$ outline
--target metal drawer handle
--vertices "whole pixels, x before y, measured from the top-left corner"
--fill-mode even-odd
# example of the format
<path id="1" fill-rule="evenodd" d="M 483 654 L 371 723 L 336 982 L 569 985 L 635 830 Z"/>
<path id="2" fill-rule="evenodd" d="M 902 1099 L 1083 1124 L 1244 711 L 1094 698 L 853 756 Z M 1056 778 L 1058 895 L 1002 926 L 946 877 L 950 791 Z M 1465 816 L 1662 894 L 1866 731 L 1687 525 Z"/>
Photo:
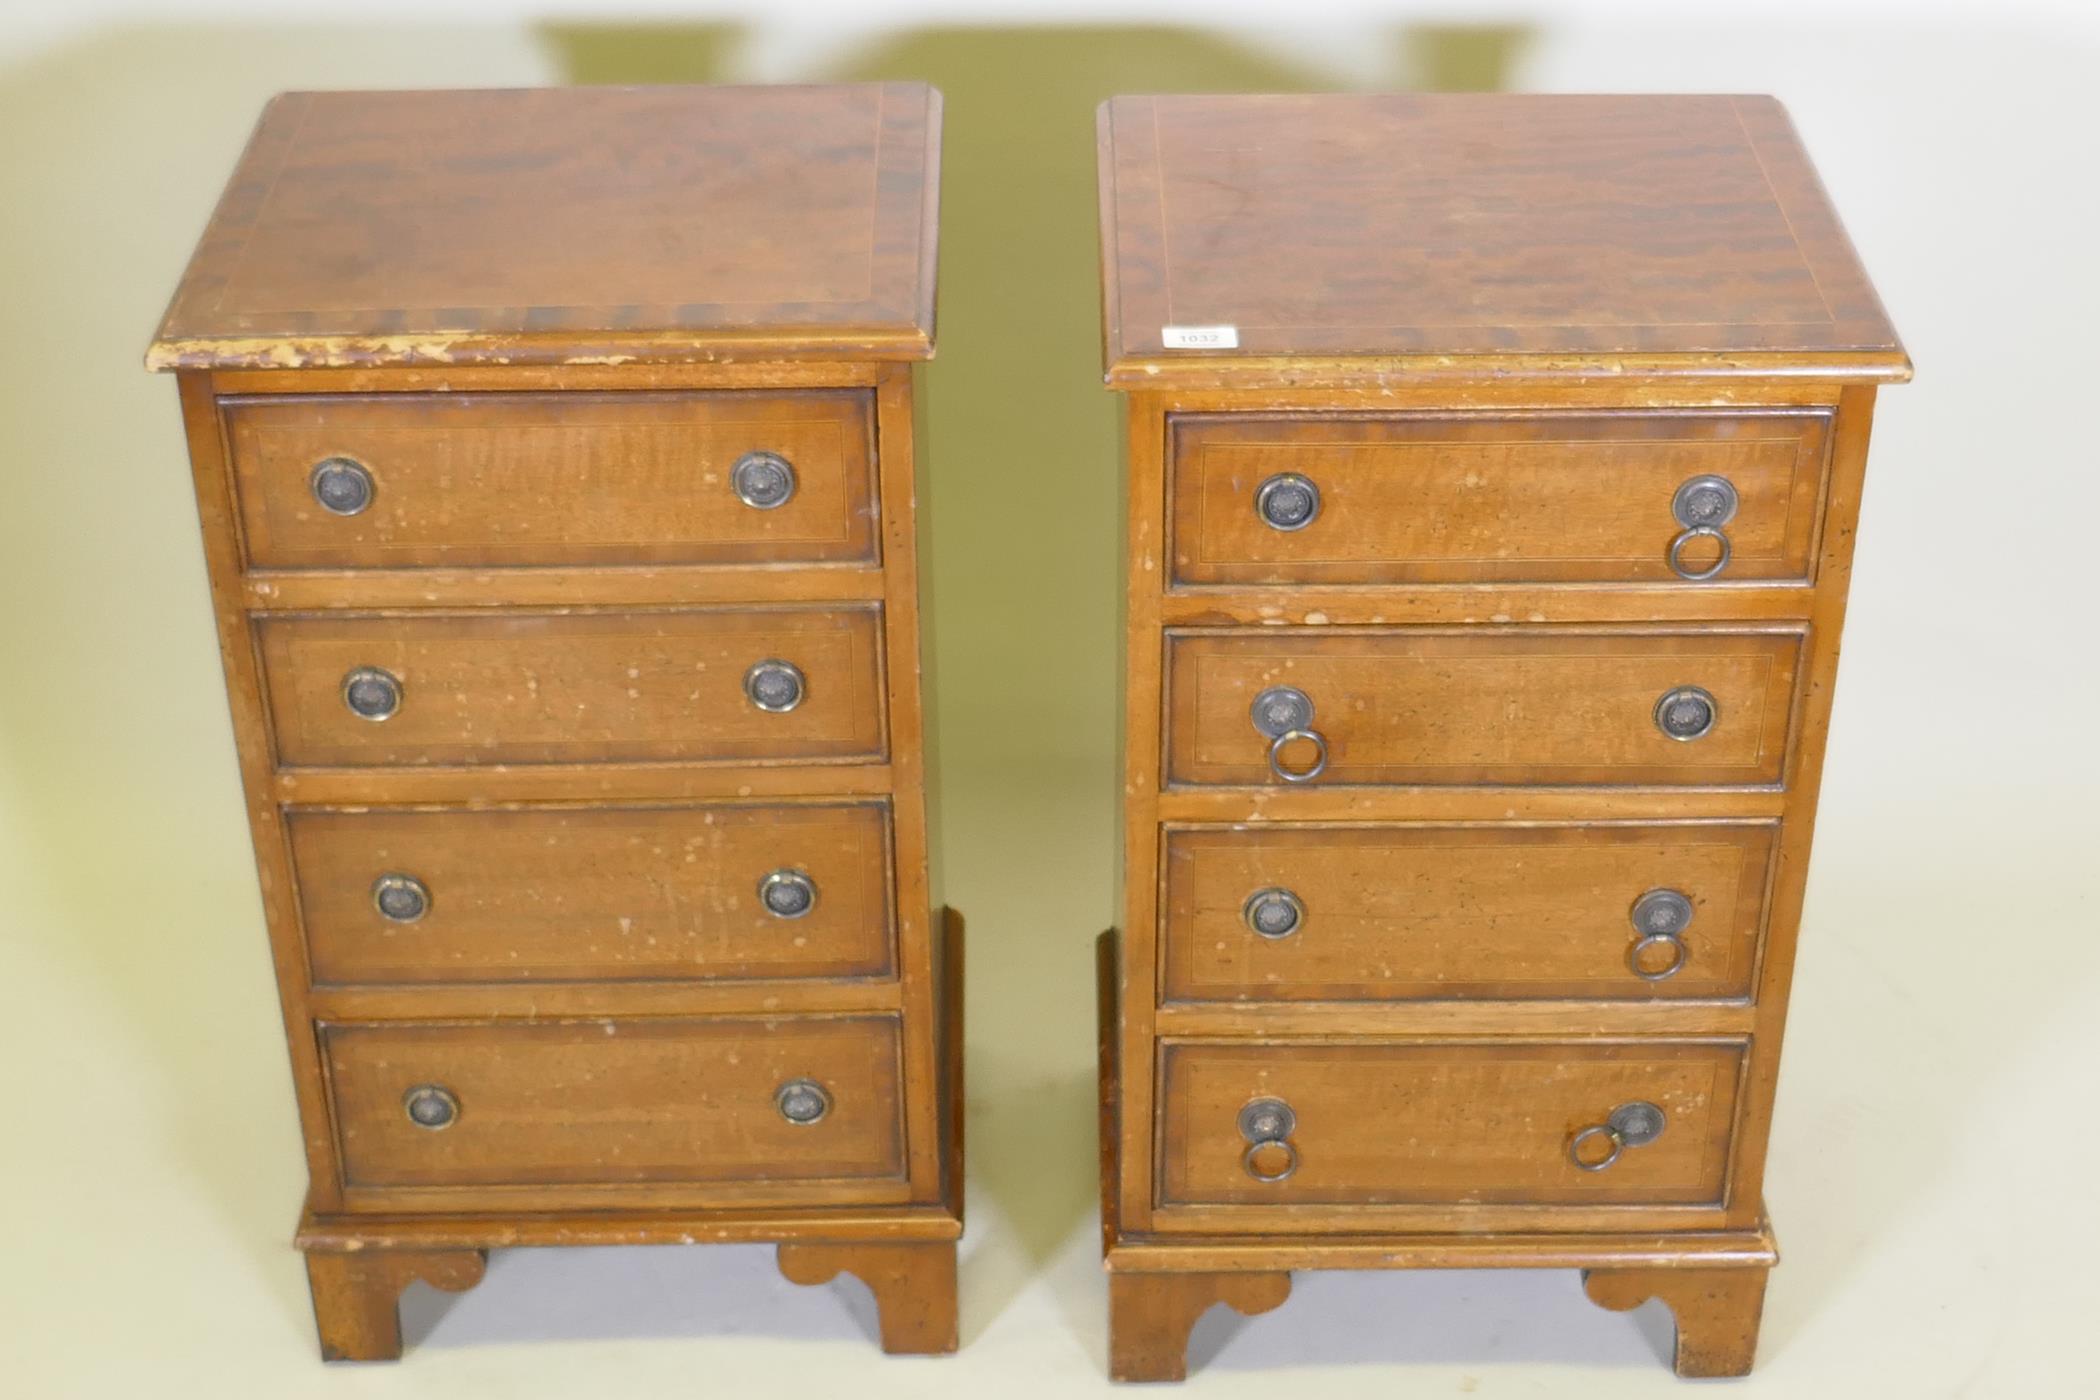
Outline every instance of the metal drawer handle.
<path id="1" fill-rule="evenodd" d="M 411 875 L 402 873 L 389 873 L 381 876 L 374 882 L 371 893 L 374 906 L 379 914 L 391 922 L 404 924 L 417 922 L 428 913 L 431 902 L 429 890 L 422 881 Z"/>
<path id="2" fill-rule="evenodd" d="M 459 1101 L 451 1091 L 438 1084 L 421 1084 L 413 1087 L 403 1097 L 403 1108 L 410 1122 L 420 1128 L 431 1131 L 439 1131 L 447 1128 L 457 1121 L 460 1111 Z"/>
<path id="3" fill-rule="evenodd" d="M 1668 558 L 1670 566 L 1679 576 L 1689 581 L 1703 581 L 1717 576 L 1729 563 L 1733 548 L 1726 534 L 1714 527 L 1695 526 L 1684 530 L 1677 535 L 1670 546 Z M 1689 569 L 1683 562 L 1683 552 L 1689 544 L 1700 538 L 1711 538 L 1719 543 L 1719 555 L 1713 564 L 1703 570 Z"/>
<path id="4" fill-rule="evenodd" d="M 754 450 L 741 456 L 732 467 L 731 484 L 735 495 L 746 506 L 760 510 L 772 510 L 784 505 L 794 496 L 797 485 L 796 475 L 789 461 L 776 453 Z"/>
<path id="5" fill-rule="evenodd" d="M 1310 783 L 1321 776 L 1328 764 L 1329 751 L 1326 739 L 1315 729 L 1294 729 L 1279 735 L 1271 741 L 1268 751 L 1268 763 L 1273 773 L 1285 783 Z M 1309 767 L 1302 769 L 1291 769 L 1282 759 L 1282 750 L 1291 743 L 1299 740 L 1311 742 L 1316 748 L 1316 757 Z"/>
<path id="6" fill-rule="evenodd" d="M 1315 710 L 1311 698 L 1302 690 L 1288 686 L 1273 686 L 1260 691 L 1250 707 L 1250 720 L 1258 732 L 1270 740 L 1267 756 L 1271 771 L 1281 780 L 1288 783 L 1305 783 L 1317 778 L 1326 770 L 1329 754 L 1328 743 L 1322 734 L 1311 726 Z M 1283 761 L 1282 752 L 1290 744 L 1299 741 L 1311 742 L 1316 748 L 1315 760 L 1309 768 L 1293 769 Z"/>
<path id="7" fill-rule="evenodd" d="M 805 916 L 813 910 L 817 900 L 817 887 L 812 879 L 800 869 L 784 868 L 769 873 L 759 882 L 758 893 L 761 905 L 770 916 L 783 919 L 797 919 Z"/>
<path id="8" fill-rule="evenodd" d="M 1688 949 L 1682 936 L 1692 919 L 1694 910 L 1690 898 L 1676 890 L 1658 888 L 1647 891 L 1636 900 L 1630 911 L 1631 922 L 1638 936 L 1627 954 L 1628 969 L 1643 980 L 1658 982 L 1668 979 L 1682 969 L 1688 958 Z M 1654 949 L 1667 949 L 1670 955 L 1669 962 L 1658 967 L 1647 964 L 1646 955 Z"/>
<path id="9" fill-rule="evenodd" d="M 775 1103 L 777 1111 L 788 1123 L 798 1126 L 810 1126 L 820 1121 L 830 1113 L 832 1101 L 827 1091 L 817 1082 L 807 1079 L 796 1079 L 783 1084 L 776 1090 Z"/>
<path id="10" fill-rule="evenodd" d="M 1664 1111 L 1655 1104 L 1644 1101 L 1631 1101 L 1612 1109 L 1606 1123 L 1588 1126 L 1578 1131 L 1569 1142 L 1568 1155 L 1574 1167 L 1587 1172 L 1603 1171 L 1616 1163 L 1626 1149 L 1644 1146 L 1656 1140 L 1663 1132 L 1666 1122 Z M 1609 1149 L 1603 1157 L 1591 1161 L 1583 1156 L 1586 1143 L 1601 1137 L 1609 1140 Z"/>
<path id="11" fill-rule="evenodd" d="M 802 703 L 806 692 L 805 678 L 800 669 L 791 663 L 769 657 L 752 665 L 744 677 L 744 688 L 748 699 L 758 709 L 773 713 L 791 712 Z"/>
<path id="12" fill-rule="evenodd" d="M 1293 891 L 1282 887 L 1267 887 L 1253 892 L 1243 904 L 1242 918 L 1249 930 L 1264 939 L 1277 940 L 1290 936 L 1302 926 L 1306 912 L 1304 904 Z"/>
<path id="13" fill-rule="evenodd" d="M 1296 1121 L 1295 1112 L 1283 1099 L 1271 1097 L 1261 1097 L 1247 1102 L 1238 1113 L 1237 1126 L 1247 1145 L 1242 1155 L 1242 1167 L 1253 1180 L 1266 1184 L 1279 1183 L 1294 1175 L 1300 1164 L 1299 1152 L 1288 1139 L 1295 1132 Z M 1257 1164 L 1257 1155 L 1268 1149 L 1281 1149 L 1285 1159 L 1278 1170 L 1265 1172 Z"/>
<path id="14" fill-rule="evenodd" d="M 1256 511 L 1267 526 L 1281 532 L 1292 532 L 1306 528 L 1317 518 L 1321 507 L 1321 497 L 1317 485 L 1309 478 L 1296 473 L 1279 473 L 1264 480 L 1258 488 L 1255 500 Z"/>
<path id="15" fill-rule="evenodd" d="M 1718 704 L 1711 693 L 1697 686 L 1681 686 L 1671 689 L 1659 698 L 1653 713 L 1654 723 L 1664 735 L 1674 740 L 1688 742 L 1701 738 L 1712 731 L 1718 720 Z"/>
<path id="16" fill-rule="evenodd" d="M 403 697 L 402 682 L 390 672 L 378 667 L 357 667 L 343 677 L 340 692 L 345 705 L 354 714 L 367 721 L 380 722 L 393 716 L 399 710 Z"/>
<path id="17" fill-rule="evenodd" d="M 1669 547 L 1668 561 L 1673 571 L 1686 580 L 1701 581 L 1715 577 L 1728 565 L 1732 554 L 1731 543 L 1722 528 L 1732 521 L 1739 507 L 1739 493 L 1730 481 L 1718 475 L 1705 474 L 1688 479 L 1678 489 L 1672 501 L 1672 516 L 1682 528 Z M 1693 540 L 1709 538 L 1719 542 L 1719 558 L 1705 570 L 1687 569 L 1682 558 L 1685 549 Z"/>
<path id="18" fill-rule="evenodd" d="M 367 510 L 376 492 L 371 474 L 360 462 L 344 456 L 332 456 L 319 461 L 310 472 L 308 483 L 310 492 L 315 500 L 324 510 L 339 516 L 355 516 Z"/>

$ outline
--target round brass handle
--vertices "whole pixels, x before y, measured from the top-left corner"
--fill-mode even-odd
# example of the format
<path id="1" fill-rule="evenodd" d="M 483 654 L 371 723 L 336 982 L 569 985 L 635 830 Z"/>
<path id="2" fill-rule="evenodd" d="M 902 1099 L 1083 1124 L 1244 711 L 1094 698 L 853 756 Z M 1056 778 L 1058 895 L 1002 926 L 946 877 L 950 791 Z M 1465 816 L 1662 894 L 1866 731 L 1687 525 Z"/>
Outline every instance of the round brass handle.
<path id="1" fill-rule="evenodd" d="M 1718 705 L 1711 693 L 1697 686 L 1679 686 L 1665 693 L 1657 701 L 1653 714 L 1655 725 L 1667 737 L 1682 742 L 1689 742 L 1703 737 L 1712 731 L 1718 721 Z"/>
<path id="2" fill-rule="evenodd" d="M 443 1086 L 435 1084 L 420 1084 L 409 1089 L 403 1099 L 404 1111 L 410 1122 L 420 1128 L 433 1131 L 446 1129 L 456 1122 L 460 1112 L 460 1104 L 455 1095 Z"/>
<path id="3" fill-rule="evenodd" d="M 1679 935 L 1666 933 L 1651 933 L 1639 937 L 1628 950 L 1627 960 L 1630 971 L 1639 978 L 1652 982 L 1661 982 L 1673 976 L 1685 966 L 1689 956 L 1687 945 Z M 1648 960 L 1650 952 L 1656 949 L 1666 949 L 1670 960 L 1661 965 L 1651 965 Z"/>
<path id="4" fill-rule="evenodd" d="M 800 869 L 784 868 L 769 873 L 759 882 L 758 893 L 761 904 L 769 915 L 783 919 L 797 919 L 805 916 L 813 910 L 817 900 L 817 887 L 811 878 Z"/>
<path id="5" fill-rule="evenodd" d="M 370 507 L 375 491 L 373 477 L 362 464 L 348 457 L 332 456 L 318 462 L 309 475 L 309 489 L 314 499 L 325 510 L 338 516 L 355 516 Z"/>
<path id="6" fill-rule="evenodd" d="M 1242 1154 L 1242 1167 L 1252 1179 L 1263 1184 L 1278 1184 L 1294 1175 L 1299 1165 L 1299 1155 L 1294 1145 L 1285 1139 L 1267 1139 L 1248 1143 Z M 1265 1171 L 1256 1163 L 1257 1156 L 1271 1150 L 1279 1150 L 1286 1155 L 1283 1163 L 1275 1171 Z"/>
<path id="7" fill-rule="evenodd" d="M 809 1126 L 818 1122 L 830 1113 L 832 1101 L 827 1091 L 812 1079 L 796 1079 L 780 1085 L 775 1094 L 775 1106 L 782 1118 L 795 1126 Z"/>
<path id="8" fill-rule="evenodd" d="M 403 699 L 403 686 L 398 678 L 386 670 L 375 667 L 358 667 L 345 674 L 341 686 L 341 694 L 346 707 L 354 714 L 369 721 L 380 722 L 390 718 L 398 711 Z"/>
<path id="9" fill-rule="evenodd" d="M 1711 474 L 1701 474 L 1683 482 L 1672 499 L 1672 515 L 1681 528 L 1669 549 L 1668 561 L 1673 571 L 1689 581 L 1702 581 L 1720 574 L 1730 561 L 1732 547 L 1722 528 L 1734 519 L 1740 504 L 1739 492 L 1727 478 Z M 1718 559 L 1706 569 L 1689 569 L 1683 562 L 1683 552 L 1690 543 L 1703 537 L 1718 541 L 1720 551 Z"/>
<path id="10" fill-rule="evenodd" d="M 1309 478 L 1297 473 L 1279 473 L 1269 477 L 1260 484 L 1255 499 L 1256 512 L 1270 528 L 1283 532 L 1292 532 L 1306 528 L 1317 518 L 1321 507 L 1321 496 L 1317 485 Z"/>
<path id="11" fill-rule="evenodd" d="M 1682 937 L 1693 917 L 1694 907 L 1687 896 L 1677 890 L 1659 888 L 1646 891 L 1634 903 L 1630 912 L 1630 920 L 1638 936 L 1628 951 L 1627 963 L 1634 975 L 1652 982 L 1662 982 L 1680 971 L 1688 959 L 1688 948 Z M 1659 948 L 1669 953 L 1668 962 L 1658 965 L 1649 962 L 1649 955 Z"/>
<path id="12" fill-rule="evenodd" d="M 1272 686 L 1260 691 L 1250 706 L 1250 721 L 1260 734 L 1272 739 L 1290 731 L 1302 730 L 1310 725 L 1314 717 L 1314 706 L 1310 697 L 1302 690 L 1289 686 Z"/>
<path id="13" fill-rule="evenodd" d="M 1569 1142 L 1568 1155 L 1574 1167 L 1587 1172 L 1600 1172 L 1614 1165 L 1627 1149 L 1641 1147 L 1653 1142 L 1661 1135 L 1666 1124 L 1666 1116 L 1660 1107 L 1647 1101 L 1632 1101 L 1613 1108 L 1605 1123 L 1584 1127 L 1575 1133 Z M 1603 1157 L 1592 1159 L 1584 1157 L 1585 1146 L 1600 1138 L 1609 1144 Z"/>
<path id="14" fill-rule="evenodd" d="M 1289 783 L 1305 783 L 1313 781 L 1322 775 L 1327 768 L 1329 756 L 1327 741 L 1316 729 L 1293 729 L 1277 736 L 1271 742 L 1268 749 L 1268 762 L 1272 772 L 1283 781 Z M 1316 752 L 1314 760 L 1310 766 L 1302 769 L 1294 769 L 1288 766 L 1281 755 L 1284 748 L 1296 741 L 1306 741 L 1314 745 Z"/>
<path id="15" fill-rule="evenodd" d="M 1668 561 L 1673 571 L 1688 581 L 1703 581 L 1719 575 L 1731 560 L 1732 547 L 1727 535 L 1715 527 L 1697 526 L 1683 530 L 1674 538 L 1668 553 Z M 1719 554 L 1715 561 L 1705 569 L 1693 569 L 1686 566 L 1683 559 L 1684 550 L 1694 541 L 1703 538 L 1710 538 L 1718 542 Z"/>
<path id="16" fill-rule="evenodd" d="M 784 505 L 795 495 L 797 480 L 792 465 L 786 458 L 768 451 L 752 451 L 741 456 L 732 467 L 731 485 L 735 495 L 746 506 L 761 510 L 772 510 Z"/>
<path id="17" fill-rule="evenodd" d="M 1254 1180 L 1267 1184 L 1278 1183 L 1294 1175 L 1301 1163 L 1297 1148 L 1288 1140 L 1295 1131 L 1296 1121 L 1295 1112 L 1285 1100 L 1273 1097 L 1258 1097 L 1243 1105 L 1237 1117 L 1237 1128 L 1247 1144 L 1241 1158 L 1243 1168 Z M 1278 1169 L 1266 1172 L 1258 1165 L 1257 1156 L 1272 1149 L 1281 1150 L 1285 1159 Z"/>
<path id="18" fill-rule="evenodd" d="M 791 662 L 770 658 L 754 663 L 744 677 L 744 689 L 748 699 L 758 709 L 774 713 L 788 712 L 799 706 L 805 698 L 806 686 L 803 672 Z"/>
<path id="19" fill-rule="evenodd" d="M 402 873 L 389 873 L 381 876 L 374 882 L 371 893 L 374 906 L 381 916 L 394 923 L 415 923 L 428 913 L 431 901 L 428 889 L 417 877 Z"/>
<path id="20" fill-rule="evenodd" d="M 1314 780 L 1324 772 L 1328 761 L 1328 746 L 1325 737 L 1312 727 L 1315 710 L 1311 697 L 1297 687 L 1272 686 L 1260 691 L 1250 706 L 1250 719 L 1257 732 L 1269 739 L 1268 762 L 1272 772 L 1284 782 L 1302 783 Z M 1282 752 L 1291 742 L 1312 742 L 1316 751 L 1315 761 L 1308 769 L 1292 769 L 1283 761 Z"/>
<path id="21" fill-rule="evenodd" d="M 1267 887 L 1253 892 L 1243 904 L 1242 919 L 1250 931 L 1263 938 L 1273 940 L 1288 937 L 1299 929 L 1305 917 L 1305 906 L 1295 893 L 1283 887 Z"/>

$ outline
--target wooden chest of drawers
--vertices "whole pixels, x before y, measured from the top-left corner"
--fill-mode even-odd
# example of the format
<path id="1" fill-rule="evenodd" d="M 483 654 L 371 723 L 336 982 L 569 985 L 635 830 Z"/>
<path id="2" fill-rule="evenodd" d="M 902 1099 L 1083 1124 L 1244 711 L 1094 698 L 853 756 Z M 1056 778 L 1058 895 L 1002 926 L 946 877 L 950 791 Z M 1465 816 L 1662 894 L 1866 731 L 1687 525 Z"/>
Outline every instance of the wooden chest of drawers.
<path id="1" fill-rule="evenodd" d="M 779 1241 L 782 1271 L 801 1283 L 855 1271 L 877 1294 L 887 1349 L 952 1350 L 960 1208 L 960 920 L 940 909 L 929 865 L 911 362 L 931 355 L 939 102 L 929 88 L 884 87 L 287 95 L 265 112 L 148 357 L 177 374 L 312 1184 L 301 1230 L 324 1355 L 398 1356 L 395 1296 L 411 1279 L 467 1287 L 491 1245 Z"/>
<path id="2" fill-rule="evenodd" d="M 1676 1313 L 1681 1374 L 1739 1374 L 1750 1367 L 1773 1244 L 1761 1196 L 1767 1141 L 1875 389 L 1910 368 L 1781 108 L 1767 98 L 1383 97 L 1117 98 L 1101 111 L 1107 382 L 1126 393 L 1127 585 L 1121 932 L 1102 939 L 1103 1211 L 1115 1375 L 1178 1379 L 1190 1324 L 1217 1300 L 1254 1313 L 1282 1303 L 1296 1268 L 1580 1267 L 1593 1300 L 1616 1309 L 1660 1296 Z"/>

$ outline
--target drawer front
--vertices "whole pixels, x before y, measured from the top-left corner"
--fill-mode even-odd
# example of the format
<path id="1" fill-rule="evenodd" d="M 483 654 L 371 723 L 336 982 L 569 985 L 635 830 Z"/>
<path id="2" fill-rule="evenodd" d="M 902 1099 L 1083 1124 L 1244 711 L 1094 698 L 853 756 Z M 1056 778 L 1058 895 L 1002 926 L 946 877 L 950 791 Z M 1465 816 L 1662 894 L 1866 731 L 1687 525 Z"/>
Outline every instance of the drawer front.
<path id="1" fill-rule="evenodd" d="M 371 395 L 228 399 L 223 406 L 248 561 L 259 568 L 292 568 L 633 564 L 870 563 L 878 559 L 869 398 L 865 392 L 774 392 Z M 745 469 L 750 505 L 738 496 L 737 466 L 765 453 L 788 464 L 793 489 L 780 501 L 748 490 L 761 475 L 777 489 L 784 481 L 771 462 Z"/>
<path id="2" fill-rule="evenodd" d="M 1454 1043 L 1258 1045 L 1176 1042 L 1162 1046 L 1161 1206 L 1715 1206 L 1724 1200 L 1735 1101 L 1745 1047 L 1739 1042 L 1597 1044 L 1586 1042 L 1512 1045 Z M 1576 1138 L 1631 1103 L 1661 1110 L 1661 1134 L 1637 1145 L 1629 1140 L 1603 1170 L 1582 1170 L 1574 1157 L 1595 1163 L 1612 1150 L 1609 1133 Z M 1287 1105 L 1291 1120 L 1280 1135 L 1273 1117 L 1243 1129 L 1248 1104 L 1266 1098 Z"/>
<path id="3" fill-rule="evenodd" d="M 1186 584 L 1354 584 L 1674 581 L 1670 548 L 1687 525 L 1672 513 L 1678 490 L 1695 477 L 1720 476 L 1735 494 L 1735 512 L 1723 526 L 1730 554 L 1715 580 L 1804 581 L 1811 578 L 1831 422 L 1828 410 L 1496 416 L 1285 417 L 1244 415 L 1178 418 L 1172 430 L 1170 499 L 1174 578 Z M 1304 521 L 1307 496 L 1263 506 L 1263 488 L 1279 478 L 1301 478 L 1317 496 L 1317 509 Z M 1710 535 L 1687 539 L 1678 561 L 1689 572 L 1717 562 L 1721 547 Z"/>
<path id="4" fill-rule="evenodd" d="M 528 764 L 669 760 L 743 762 L 880 760 L 885 752 L 878 610 L 866 609 L 700 609 L 647 612 L 394 617 L 346 616 L 269 617 L 256 623 L 280 762 L 293 766 Z M 784 660 L 804 677 L 801 701 L 785 711 L 762 710 L 746 692 L 746 678 L 754 664 Z M 379 721 L 351 711 L 345 680 L 376 670 L 390 677 L 398 703 Z"/>
<path id="5" fill-rule="evenodd" d="M 893 971 L 887 811 L 881 803 L 851 805 L 646 807 L 485 811 L 293 811 L 287 821 L 313 977 L 322 984 L 878 977 Z"/>
<path id="6" fill-rule="evenodd" d="M 1777 832 L 1771 824 L 1255 827 L 1170 829 L 1164 838 L 1164 998 L 1184 1002 L 1385 1001 L 1444 998 L 1749 998 Z"/>
<path id="7" fill-rule="evenodd" d="M 486 1190 L 735 1186 L 793 1200 L 799 1183 L 898 1180 L 903 1174 L 898 1028 L 891 1017 L 437 1024 L 399 1023 L 324 1026 L 321 1031 L 346 1189 L 367 1192 L 470 1188 Z M 825 1110 L 814 1122 L 791 1122 L 781 1107 L 784 1089 L 814 1084 Z"/>
<path id="8" fill-rule="evenodd" d="M 1277 747 L 1253 719 L 1255 700 L 1275 688 L 1292 688 L 1311 703 L 1310 729 L 1326 744 L 1326 765 L 1312 781 L 1323 784 L 1771 785 L 1782 780 L 1801 645 L 1799 632 L 1660 631 L 1567 633 L 1540 629 L 1490 630 L 1280 628 L 1255 631 L 1169 632 L 1167 770 L 1171 783 L 1284 785 L 1278 770 L 1310 774 L 1319 760 L 1312 740 L 1289 739 Z M 1703 693 L 1712 724 L 1697 738 L 1679 739 L 1663 732 L 1660 702 L 1691 688 Z"/>

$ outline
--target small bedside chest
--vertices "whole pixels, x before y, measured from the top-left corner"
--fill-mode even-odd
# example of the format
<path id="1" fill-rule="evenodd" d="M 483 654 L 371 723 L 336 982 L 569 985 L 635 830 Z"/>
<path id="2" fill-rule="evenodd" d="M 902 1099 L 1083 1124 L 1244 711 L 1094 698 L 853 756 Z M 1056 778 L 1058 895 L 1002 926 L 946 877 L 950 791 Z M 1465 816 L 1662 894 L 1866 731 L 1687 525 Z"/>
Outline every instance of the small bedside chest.
<path id="1" fill-rule="evenodd" d="M 1103 939 L 1103 1203 L 1115 1376 L 1179 1379 L 1190 1324 L 1215 1301 L 1258 1313 L 1284 1301 L 1293 1269 L 1512 1266 L 1582 1268 L 1591 1299 L 1619 1310 L 1658 1296 L 1675 1311 L 1680 1374 L 1737 1375 L 1750 1369 L 1773 1244 L 1761 1195 L 1767 1140 L 1876 387 L 1911 370 L 1782 109 L 1766 97 L 1119 97 L 1101 111 L 1100 142 L 1107 382 L 1126 394 L 1127 583 L 1121 935 Z"/>
<path id="2" fill-rule="evenodd" d="M 803 1284 L 854 1271 L 876 1292 L 886 1350 L 953 1350 L 960 1204 L 961 921 L 939 908 L 929 869 L 911 364 L 932 354 L 939 97 L 904 85 L 287 94 L 267 109 L 179 288 L 147 362 L 177 375 L 311 1182 L 301 1229 L 324 1356 L 398 1356 L 397 1293 L 411 1281 L 469 1287 L 492 1245 L 778 1241 L 781 1270 Z"/>

